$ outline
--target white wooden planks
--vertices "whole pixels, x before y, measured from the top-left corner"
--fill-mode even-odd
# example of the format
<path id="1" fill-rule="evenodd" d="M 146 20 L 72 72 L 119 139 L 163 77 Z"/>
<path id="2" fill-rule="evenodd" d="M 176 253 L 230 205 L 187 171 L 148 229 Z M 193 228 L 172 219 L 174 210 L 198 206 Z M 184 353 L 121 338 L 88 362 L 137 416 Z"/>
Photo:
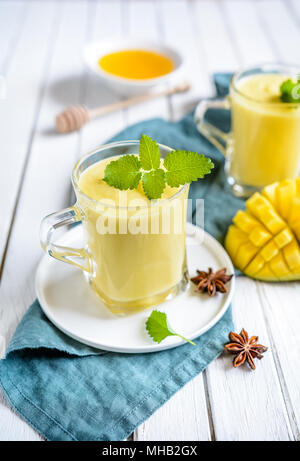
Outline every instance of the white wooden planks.
<path id="1" fill-rule="evenodd" d="M 42 439 L 40 435 L 30 426 L 22 419 L 16 414 L 13 411 L 9 406 L 4 398 L 4 397 L 1 391 L 0 396 L 0 441 L 41 441 Z"/>
<path id="2" fill-rule="evenodd" d="M 239 332 L 244 327 L 250 335 L 258 335 L 261 342 L 269 348 L 262 361 L 256 361 L 257 369 L 253 372 L 246 367 L 234 370 L 231 363 L 232 356 L 226 354 L 212 363 L 207 370 L 209 396 L 211 404 L 214 428 L 217 440 L 288 440 L 293 438 L 288 416 L 279 380 L 277 375 L 272 344 L 264 320 L 262 309 L 262 301 L 255 287 L 256 283 L 244 277 L 239 277 L 233 303 L 235 331 Z"/>
<path id="3" fill-rule="evenodd" d="M 122 37 L 124 28 L 123 23 L 123 10 L 122 1 L 118 0 L 114 1 L 92 2 L 89 3 L 89 14 L 88 33 L 85 41 L 97 41 L 111 36 L 116 37 Z M 125 120 L 124 111 L 118 111 L 94 121 L 85 126 L 82 130 L 81 137 L 80 150 L 79 154 L 82 155 L 99 146 L 109 138 L 125 127 Z M 88 70 L 85 70 L 85 76 L 83 94 L 83 101 L 87 106 L 92 108 L 112 103 L 120 98 L 102 85 L 101 81 L 96 75 L 92 75 Z"/>
<path id="4" fill-rule="evenodd" d="M 205 394 L 205 390 L 202 377 L 196 377 L 179 391 L 165 404 L 152 415 L 147 421 L 137 428 L 134 434 L 134 440 L 141 441 L 185 441 L 198 440 L 207 441 L 211 440 L 211 436 Z"/>
<path id="5" fill-rule="evenodd" d="M 36 125 L 31 126 L 32 138 L 26 171 L 10 238 L 0 288 L 0 333 L 8 341 L 25 310 L 35 298 L 34 287 L 34 276 L 37 263 L 42 254 L 39 244 L 39 226 L 41 218 L 46 214 L 66 206 L 69 200 L 70 172 L 75 160 L 78 142 L 78 134 L 76 133 L 62 137 L 53 133 L 54 116 L 60 108 L 60 97 L 72 90 L 72 101 L 78 100 L 80 91 L 80 78 L 70 86 L 68 78 L 78 66 L 78 58 L 86 31 L 86 2 L 70 3 L 60 3 L 60 9 L 52 55 L 48 55 L 47 70 L 44 74 L 44 87 L 40 102 L 41 107 L 36 117 Z M 20 429 L 19 417 L 7 409 L 2 399 L 0 406 L 0 439 L 14 438 L 37 439 L 36 434 L 23 422 L 24 434 Z M 53 6 L 57 7 L 58 3 L 47 2 L 46 9 L 40 10 L 40 21 L 45 13 L 51 13 Z M 12 151 L 10 156 L 17 155 L 17 151 Z M 66 39 L 67 34 L 71 34 L 72 39 Z M 26 111 L 27 98 L 23 103 Z M 37 12 L 33 13 L 38 23 Z M 51 37 L 47 33 L 48 45 Z M 65 81 L 65 90 L 58 85 L 63 85 Z M 14 56 L 17 62 L 18 50 Z M 35 8 L 37 3 L 30 4 Z M 26 118 L 22 112 L 22 120 Z M 31 34 L 27 30 L 27 37 Z M 22 90 L 26 92 L 26 85 Z"/>
<path id="6" fill-rule="evenodd" d="M 299 42 L 300 38 L 299 17 L 296 16 L 291 8 L 291 5 L 299 12 L 299 3 L 294 2 L 292 5 L 289 1 L 277 0 L 273 0 L 270 2 L 267 0 L 262 0 L 259 2 L 254 2 L 257 12 L 263 28 L 273 48 L 277 61 L 295 64 L 299 63 L 300 55 L 300 51 Z"/>
<path id="7" fill-rule="evenodd" d="M 126 27 L 125 26 L 126 35 L 132 37 L 143 37 L 158 42 L 162 42 L 164 38 L 157 19 L 157 12 L 156 3 L 153 1 L 138 2 L 130 0 L 130 1 L 124 3 L 125 11 L 124 11 Z M 128 108 L 127 113 L 127 123 L 131 124 L 150 118 L 160 117 L 167 118 L 169 117 L 169 106 L 167 97 L 163 97 L 146 103 Z"/>
<path id="8" fill-rule="evenodd" d="M 227 19 L 227 24 L 230 25 L 232 40 L 235 44 L 236 51 L 239 57 L 239 62 L 240 66 L 247 67 L 256 66 L 259 64 L 267 63 L 276 60 L 275 56 L 266 32 L 262 26 L 260 21 L 254 4 L 252 0 L 245 0 L 241 2 L 234 0 L 230 0 L 223 3 L 223 12 Z"/>
<path id="9" fill-rule="evenodd" d="M 206 57 L 207 69 L 209 76 L 214 72 L 231 72 L 236 70 L 240 65 L 234 42 L 231 33 L 231 24 L 227 23 L 228 19 L 225 15 L 223 9 L 223 2 L 213 0 L 193 1 L 194 21 L 196 25 L 198 43 L 203 47 L 203 52 Z"/>
<path id="10" fill-rule="evenodd" d="M 7 65 L 6 77 L 7 93 L 5 100 L 1 100 L 0 109 L 1 133 L 1 157 L 6 160 L 5 167 L 0 169 L 0 196 L 5 198 L 1 203 L 1 212 L 2 218 L 0 224 L 0 260 L 2 259 L 18 193 L 32 135 L 32 131 L 37 117 L 47 62 L 51 50 L 50 33 L 54 26 L 56 4 L 49 2 L 42 4 L 33 2 L 30 6 L 24 19 L 24 23 L 14 52 Z"/>
<path id="11" fill-rule="evenodd" d="M 5 75 L 9 65 L 10 60 L 21 34 L 21 30 L 24 23 L 25 15 L 29 6 L 21 1 L 12 2 L 8 0 L 4 0 L 1 4 L 0 27 L 1 32 L 0 39 L 1 50 L 0 63 L 0 75 Z"/>
<path id="12" fill-rule="evenodd" d="M 171 113 L 172 119 L 179 119 L 189 111 L 193 109 L 200 96 L 208 95 L 211 91 L 210 80 L 207 74 L 206 63 L 201 44 L 197 39 L 196 34 L 196 26 L 193 20 L 193 11 L 190 2 L 179 2 L 172 0 L 165 2 L 157 2 L 157 12 L 159 25 L 163 39 L 172 46 L 178 49 L 184 58 L 184 73 L 182 78 L 190 82 L 191 88 L 188 93 L 174 95 L 170 98 L 171 102 Z"/>
<path id="13" fill-rule="evenodd" d="M 57 83 L 64 80 L 64 76 L 68 77 L 70 71 L 77 59 L 74 49 L 81 45 L 80 41 L 84 39 L 85 29 L 85 22 L 84 18 L 86 2 L 79 2 L 75 4 L 64 3 L 60 13 L 60 22 L 51 60 L 48 63 L 47 76 L 36 126 L 34 130 L 31 148 L 15 219 L 9 243 L 9 250 L 5 261 L 0 290 L 2 295 L 0 303 L 1 309 L 1 320 L 12 320 L 6 324 L 6 336 L 9 337 L 14 327 L 30 301 L 34 299 L 33 280 L 33 270 L 38 259 L 42 253 L 38 244 L 37 246 L 40 221 L 43 216 L 68 204 L 68 198 L 70 186 L 70 173 L 75 160 L 78 138 L 77 133 L 65 136 L 56 135 L 53 131 L 54 117 L 60 107 L 57 97 L 53 95 L 53 90 Z M 77 30 L 77 40 L 65 41 L 65 35 L 70 27 Z M 80 81 L 78 80 L 77 85 L 73 85 L 73 101 L 78 100 Z M 14 287 L 17 279 L 18 285 Z"/>
<path id="14" fill-rule="evenodd" d="M 300 316 L 299 308 L 300 302 L 300 285 L 296 282 L 280 286 L 273 284 L 259 284 L 258 289 L 258 294 L 260 298 L 270 339 L 272 343 L 275 364 L 285 402 L 294 439 L 299 441 L 300 437 L 299 426 L 300 428 L 300 379 L 297 364 L 299 360 L 300 349 L 299 340 Z"/>

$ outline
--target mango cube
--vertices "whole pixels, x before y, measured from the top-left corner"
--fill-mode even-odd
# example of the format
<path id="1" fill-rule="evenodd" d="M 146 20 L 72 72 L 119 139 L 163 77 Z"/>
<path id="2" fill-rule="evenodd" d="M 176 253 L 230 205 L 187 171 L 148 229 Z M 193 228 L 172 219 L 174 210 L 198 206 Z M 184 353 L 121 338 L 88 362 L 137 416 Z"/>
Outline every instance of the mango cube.
<path id="1" fill-rule="evenodd" d="M 255 257 L 247 266 L 244 271 L 246 275 L 248 275 L 252 276 L 252 275 L 257 273 L 258 272 L 264 267 L 265 267 L 265 261 L 263 257 L 259 254 L 255 256 Z"/>
<path id="2" fill-rule="evenodd" d="M 260 247 L 262 246 L 272 238 L 272 235 L 263 228 L 259 226 L 258 228 L 253 229 L 249 235 L 249 240 L 256 246 Z"/>
<path id="3" fill-rule="evenodd" d="M 229 227 L 226 238 L 226 243 L 225 243 L 227 250 L 230 254 L 235 256 L 239 249 L 242 244 L 247 242 L 247 234 L 246 234 L 236 227 L 232 225 L 232 226 Z"/>
<path id="4" fill-rule="evenodd" d="M 251 232 L 252 230 L 257 228 L 260 224 L 254 217 L 245 211 L 239 210 L 233 219 L 233 223 L 239 228 L 243 231 L 247 233 L 247 232 Z"/>
<path id="5" fill-rule="evenodd" d="M 276 276 L 272 270 L 269 263 L 268 263 L 264 265 L 264 266 L 260 271 L 256 273 L 254 278 L 258 278 L 257 279 L 271 282 L 274 281 L 279 281 L 279 278 L 277 277 Z M 246 274 L 249 275 L 251 274 Z"/>
<path id="6" fill-rule="evenodd" d="M 238 266 L 241 270 L 243 270 L 253 258 L 256 254 L 258 250 L 251 242 L 247 242 L 243 244 L 242 244 L 239 249 L 236 255 L 236 262 Z"/>
<path id="7" fill-rule="evenodd" d="M 283 281 L 288 280 L 291 273 L 286 263 L 282 254 L 278 253 L 270 262 L 270 267 L 273 272 L 279 279 Z"/>
<path id="8" fill-rule="evenodd" d="M 291 226 L 293 226 L 293 224 L 297 224 L 298 221 L 299 223 L 300 209 L 300 197 L 297 196 L 293 198 L 290 203 L 290 210 L 288 218 L 288 221 Z"/>
<path id="9" fill-rule="evenodd" d="M 267 262 L 274 258 L 278 253 L 279 250 L 274 241 L 270 241 L 266 246 L 264 246 L 260 253 L 261 255 L 264 259 Z"/>
<path id="10" fill-rule="evenodd" d="M 272 205 L 276 206 L 276 189 L 278 185 L 278 182 L 272 184 L 267 186 L 263 189 L 262 193 L 269 201 Z"/>
<path id="11" fill-rule="evenodd" d="M 294 239 L 292 242 L 291 242 L 283 248 L 283 252 L 284 258 L 287 263 L 291 271 L 298 270 L 299 267 L 300 269 L 300 250 L 298 244 Z"/>
<path id="12" fill-rule="evenodd" d="M 294 237 L 290 229 L 286 228 L 280 232 L 274 237 L 274 241 L 278 247 L 278 248 L 282 248 L 288 244 L 292 241 Z"/>
<path id="13" fill-rule="evenodd" d="M 276 201 L 278 210 L 281 216 L 285 219 L 287 219 L 290 211 L 291 202 L 294 197 L 295 197 L 296 193 L 296 186 L 295 181 L 291 180 L 281 181 L 281 186 L 276 188 Z"/>

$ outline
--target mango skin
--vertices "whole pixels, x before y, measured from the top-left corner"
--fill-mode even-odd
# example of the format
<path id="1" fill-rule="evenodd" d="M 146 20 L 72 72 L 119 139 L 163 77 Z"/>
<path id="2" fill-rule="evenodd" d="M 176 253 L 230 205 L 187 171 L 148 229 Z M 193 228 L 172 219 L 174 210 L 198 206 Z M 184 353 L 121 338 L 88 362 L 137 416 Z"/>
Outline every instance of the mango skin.
<path id="1" fill-rule="evenodd" d="M 266 186 L 260 193 L 256 192 L 246 201 L 246 209 L 237 212 L 225 238 L 225 247 L 232 260 L 233 264 L 247 276 L 264 281 L 287 281 L 300 280 L 300 177 L 294 180 L 289 179 Z"/>

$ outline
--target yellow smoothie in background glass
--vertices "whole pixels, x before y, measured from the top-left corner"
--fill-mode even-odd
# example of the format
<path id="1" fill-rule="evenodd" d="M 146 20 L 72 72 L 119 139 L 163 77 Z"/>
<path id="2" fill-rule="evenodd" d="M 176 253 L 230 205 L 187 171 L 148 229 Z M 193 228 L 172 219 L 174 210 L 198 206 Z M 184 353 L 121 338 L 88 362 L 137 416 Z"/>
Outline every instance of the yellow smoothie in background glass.
<path id="1" fill-rule="evenodd" d="M 243 77 L 231 91 L 232 123 L 232 141 L 229 174 L 240 184 L 259 188 L 270 183 L 287 178 L 294 178 L 299 175 L 300 161 L 300 104 L 292 104 L 281 102 L 280 97 L 280 85 L 289 78 L 289 76 L 275 73 L 266 73 Z"/>
<path id="2" fill-rule="evenodd" d="M 225 168 L 227 180 L 231 187 L 233 194 L 240 197 L 248 197 L 264 186 L 274 182 L 299 176 L 300 170 L 300 99 L 293 102 L 282 102 L 280 88 L 283 82 L 290 80 L 296 84 L 300 73 L 300 67 L 281 64 L 268 64 L 238 72 L 233 75 L 230 84 L 230 92 L 229 96 L 217 99 L 202 99 L 196 108 L 194 117 L 195 123 L 200 133 L 219 149 L 225 157 Z M 207 110 L 224 109 L 231 110 L 231 131 L 228 133 L 211 123 L 206 115 Z"/>
<path id="3" fill-rule="evenodd" d="M 94 164 L 85 170 L 80 177 L 79 186 L 81 192 L 78 196 L 77 206 L 82 210 L 85 217 L 83 222 L 86 232 L 87 244 L 93 257 L 93 274 L 90 279 L 94 289 L 114 313 L 133 312 L 161 302 L 173 292 L 178 290 L 178 285 L 186 281 L 185 223 L 186 217 L 186 201 L 189 187 L 172 188 L 167 185 L 161 198 L 152 206 L 143 191 L 141 183 L 137 189 L 121 191 L 110 186 L 103 180 L 106 165 L 119 157 L 111 157 Z"/>

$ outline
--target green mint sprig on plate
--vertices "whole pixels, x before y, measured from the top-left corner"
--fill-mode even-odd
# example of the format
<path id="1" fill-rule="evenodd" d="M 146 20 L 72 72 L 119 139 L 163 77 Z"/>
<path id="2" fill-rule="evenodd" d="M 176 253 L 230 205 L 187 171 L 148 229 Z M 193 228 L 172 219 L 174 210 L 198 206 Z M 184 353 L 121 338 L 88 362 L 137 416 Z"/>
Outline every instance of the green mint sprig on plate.
<path id="1" fill-rule="evenodd" d="M 280 98 L 282 102 L 293 103 L 293 102 L 300 103 L 300 78 L 299 76 L 297 82 L 293 81 L 294 80 L 289 79 L 285 81 L 281 84 L 280 89 L 281 94 Z"/>
<path id="2" fill-rule="evenodd" d="M 173 331 L 173 330 L 168 323 L 167 316 L 166 314 L 157 310 L 153 310 L 151 314 L 146 321 L 146 329 L 149 335 L 155 343 L 159 343 L 167 337 L 170 336 L 177 336 L 195 346 L 196 344 L 188 339 L 177 333 Z"/>
<path id="3" fill-rule="evenodd" d="M 164 159 L 162 169 L 161 167 L 160 150 L 158 144 L 148 136 L 144 134 L 141 137 L 139 147 L 139 156 L 133 155 L 125 155 L 116 160 L 112 161 L 106 166 L 103 180 L 109 185 L 121 190 L 136 189 L 142 179 L 143 190 L 148 199 L 160 199 L 167 184 L 172 187 L 178 187 L 185 184 L 199 179 L 210 173 L 214 166 L 211 160 L 203 155 L 195 152 L 180 150 L 171 151 Z"/>

